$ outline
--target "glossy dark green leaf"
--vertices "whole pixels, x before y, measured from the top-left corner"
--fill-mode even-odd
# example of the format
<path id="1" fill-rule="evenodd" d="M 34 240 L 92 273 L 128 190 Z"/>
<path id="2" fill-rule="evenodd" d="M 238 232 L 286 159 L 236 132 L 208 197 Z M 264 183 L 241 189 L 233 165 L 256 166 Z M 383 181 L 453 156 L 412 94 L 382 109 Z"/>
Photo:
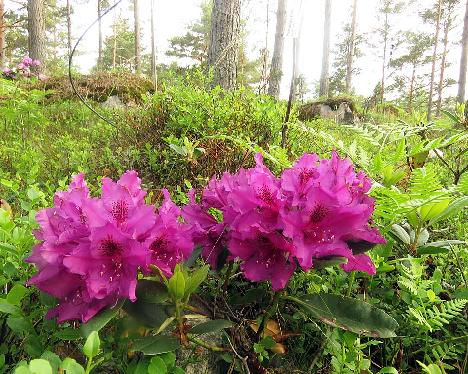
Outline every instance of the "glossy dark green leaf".
<path id="1" fill-rule="evenodd" d="M 81 330 L 83 337 L 87 338 L 94 330 L 98 332 L 110 322 L 113 318 L 117 316 L 124 303 L 125 302 L 121 301 L 116 305 L 109 309 L 104 310 L 98 314 L 86 323 L 81 326 Z"/>
<path id="2" fill-rule="evenodd" d="M 170 317 L 174 314 L 174 308 L 172 304 L 168 304 L 164 303 L 159 304 L 143 302 L 144 301 L 138 300 L 134 302 L 127 301 L 124 306 L 124 310 L 133 318 L 140 324 L 146 327 L 151 328 L 158 328 Z"/>
<path id="3" fill-rule="evenodd" d="M 179 348 L 180 344 L 178 340 L 175 337 L 163 335 L 158 335 L 156 336 L 148 336 L 140 339 L 136 339 L 131 350 L 141 352 L 146 355 L 156 355 L 164 353 L 171 352 Z"/>
<path id="4" fill-rule="evenodd" d="M 449 249 L 444 247 L 424 246 L 422 247 L 418 247 L 417 250 L 417 254 L 421 255 L 425 255 L 444 254 L 449 252 Z"/>
<path id="5" fill-rule="evenodd" d="M 318 259 L 314 259 L 314 268 L 319 269 L 321 269 L 347 263 L 347 258 L 338 256 L 327 256 L 329 257 L 325 257 Z"/>
<path id="6" fill-rule="evenodd" d="M 168 291 L 166 285 L 158 281 L 143 279 L 138 282 L 136 289 L 136 293 L 137 299 L 147 303 L 161 303 L 167 301 L 169 297 Z"/>
<path id="7" fill-rule="evenodd" d="M 186 297 L 195 292 L 201 284 L 206 278 L 208 274 L 209 270 L 209 265 L 205 265 L 191 273 L 186 281 L 185 288 L 185 292 L 184 297 Z"/>
<path id="8" fill-rule="evenodd" d="M 211 333 L 218 332 L 226 328 L 229 328 L 233 326 L 232 322 L 227 320 L 223 320 L 219 319 L 221 320 L 211 320 L 197 325 L 193 327 L 190 331 L 191 334 L 196 335 Z"/>
<path id="9" fill-rule="evenodd" d="M 327 324 L 362 335 L 367 336 L 384 338 L 395 337 L 396 335 L 395 331 L 398 327 L 398 323 L 390 316 L 382 310 L 367 303 L 353 298 L 330 294 L 313 294 L 311 295 L 304 295 L 297 297 L 288 296 L 287 298 L 301 306 L 302 310 L 311 317 L 316 318 Z"/>

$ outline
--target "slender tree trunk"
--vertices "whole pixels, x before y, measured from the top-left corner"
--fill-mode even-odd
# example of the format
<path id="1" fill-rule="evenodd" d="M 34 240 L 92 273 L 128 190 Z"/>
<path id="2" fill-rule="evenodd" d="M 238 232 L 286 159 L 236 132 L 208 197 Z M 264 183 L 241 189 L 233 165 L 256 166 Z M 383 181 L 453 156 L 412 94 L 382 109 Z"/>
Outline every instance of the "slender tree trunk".
<path id="1" fill-rule="evenodd" d="M 98 70 L 102 69 L 103 49 L 103 44 L 102 23 L 101 19 L 102 15 L 102 11 L 101 2 L 103 0 L 97 0 L 97 4 L 98 22 L 98 60 L 97 64 Z"/>
<path id="2" fill-rule="evenodd" d="M 45 36 L 44 13 L 44 7 L 45 5 L 44 0 L 28 0 L 28 43 L 29 57 L 41 61 L 41 65 L 37 67 L 38 72 L 43 72 L 45 60 Z"/>
<path id="3" fill-rule="evenodd" d="M 138 75 L 141 71 L 141 45 L 140 38 L 141 40 L 140 31 L 139 6 L 139 0 L 133 0 L 134 6 L 134 31 L 135 43 L 134 41 L 135 47 L 135 71 Z"/>
<path id="4" fill-rule="evenodd" d="M 284 42 L 284 34 L 286 19 L 286 0 L 278 0 L 277 12 L 276 17 L 276 28 L 274 50 L 271 64 L 269 80 L 268 95 L 278 98 L 279 97 L 281 80 L 282 74 L 283 56 Z"/>
<path id="5" fill-rule="evenodd" d="M 458 85 L 457 101 L 460 103 L 464 103 L 465 97 L 466 77 L 467 73 L 468 51 L 468 0 L 467 0 L 466 5 L 464 20 L 463 32 L 462 37 L 461 43 L 462 47 L 460 62 L 460 67 Z"/>
<path id="6" fill-rule="evenodd" d="M 70 0 L 67 0 L 66 5 L 67 28 L 67 40 L 69 55 L 71 55 L 72 49 L 72 36 L 71 27 L 72 29 L 71 20 L 71 4 Z"/>
<path id="7" fill-rule="evenodd" d="M 411 113 L 413 108 L 413 101 L 414 89 L 414 85 L 416 73 L 416 63 L 413 63 L 412 73 L 410 85 L 410 88 L 408 96 L 408 105 L 407 109 L 409 113 Z"/>
<path id="8" fill-rule="evenodd" d="M 116 21 L 117 23 L 117 18 L 114 19 L 113 30 L 113 35 L 112 54 L 112 68 L 115 69 L 116 67 L 117 49 L 117 26 Z"/>
<path id="9" fill-rule="evenodd" d="M 356 30 L 356 26 L 357 4 L 358 0 L 354 0 L 352 18 L 351 29 L 350 40 L 348 50 L 347 62 L 346 79 L 346 84 L 345 89 L 347 93 L 350 93 L 352 89 L 352 79 L 353 63 L 355 48 Z"/>
<path id="10" fill-rule="evenodd" d="M 443 50 L 441 63 L 440 68 L 440 75 L 438 87 L 438 98 L 437 103 L 436 116 L 439 116 L 442 104 L 442 96 L 444 80 L 444 76 L 446 64 L 446 59 L 448 51 L 448 35 L 452 24 L 451 7 L 447 9 L 447 17 L 444 26 L 444 33 L 443 46 L 444 46 Z"/>
<path id="11" fill-rule="evenodd" d="M 4 20 L 4 12 L 5 14 L 4 5 L 4 0 L 0 0 L 0 69 L 3 68 L 5 59 L 5 35 L 6 29 L 5 31 L 6 26 Z"/>
<path id="12" fill-rule="evenodd" d="M 432 118 L 433 94 L 435 75 L 435 71 L 437 56 L 437 52 L 439 40 L 440 26 L 441 12 L 442 0 L 438 0 L 437 16 L 436 23 L 436 27 L 434 41 L 433 55 L 432 58 L 431 74 L 429 90 L 429 94 L 427 112 L 427 121 L 430 121 Z"/>
<path id="13" fill-rule="evenodd" d="M 325 9 L 324 30 L 323 47 L 322 62 L 322 66 L 320 84 L 320 96 L 328 96 L 329 92 L 329 69 L 330 47 L 330 42 L 331 20 L 331 0 L 325 0 Z"/>
<path id="14" fill-rule="evenodd" d="M 219 85 L 225 89 L 230 90 L 236 88 L 237 78 L 237 72 L 240 30 L 240 0 L 214 0 L 213 6 L 211 28 L 210 47 L 208 53 L 208 66 L 212 67 L 214 75 L 213 85 Z"/>
<path id="15" fill-rule="evenodd" d="M 151 0 L 151 78 L 154 86 L 157 91 L 158 78 L 157 76 L 156 55 L 156 48 L 155 33 L 154 26 L 155 28 L 154 19 L 154 1 L 156 0 Z"/>
<path id="16" fill-rule="evenodd" d="M 288 124 L 290 116 L 292 105 L 295 97 L 298 72 L 298 64 L 299 42 L 299 37 L 295 37 L 293 40 L 293 70 L 291 79 L 289 96 L 288 101 L 284 122 L 282 128 L 281 146 L 285 149 L 287 141 Z"/>
<path id="17" fill-rule="evenodd" d="M 386 13 L 385 16 L 384 34 L 383 53 L 382 70 L 381 83 L 380 102 L 382 105 L 384 101 L 385 89 L 385 75 L 387 54 L 388 34 L 389 27 L 388 20 L 388 13 Z"/>

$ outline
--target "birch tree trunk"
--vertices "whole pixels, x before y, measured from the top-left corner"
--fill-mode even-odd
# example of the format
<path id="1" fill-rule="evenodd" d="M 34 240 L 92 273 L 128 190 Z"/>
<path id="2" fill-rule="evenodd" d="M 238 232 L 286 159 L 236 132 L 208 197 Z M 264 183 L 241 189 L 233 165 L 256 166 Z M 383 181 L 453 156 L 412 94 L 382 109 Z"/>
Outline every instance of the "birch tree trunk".
<path id="1" fill-rule="evenodd" d="M 388 36 L 389 28 L 388 17 L 388 13 L 386 13 L 385 16 L 385 22 L 383 34 L 384 35 L 383 56 L 382 66 L 381 87 L 380 98 L 380 102 L 382 105 L 384 101 L 385 89 L 385 78 L 386 62 L 387 52 Z"/>
<path id="2" fill-rule="evenodd" d="M 69 56 L 71 55 L 72 49 L 72 42 L 71 23 L 71 5 L 70 0 L 67 0 L 66 5 L 67 28 L 67 40 Z"/>
<path id="3" fill-rule="evenodd" d="M 354 0 L 352 16 L 351 29 L 350 39 L 349 44 L 347 60 L 346 78 L 345 91 L 348 93 L 350 93 L 352 89 L 352 84 L 353 64 L 355 47 L 356 31 L 356 26 L 357 4 L 358 0 Z"/>
<path id="4" fill-rule="evenodd" d="M 208 66 L 212 67 L 214 75 L 213 82 L 214 86 L 218 85 L 227 90 L 235 89 L 237 80 L 238 50 L 238 46 L 240 34 L 240 0 L 214 0 L 213 6 L 211 27 L 210 46 L 208 53 Z"/>
<path id="5" fill-rule="evenodd" d="M 41 65 L 37 67 L 38 72 L 43 72 L 45 60 L 45 36 L 44 13 L 44 7 L 45 5 L 44 0 L 28 0 L 28 43 L 29 57 L 41 61 Z"/>
<path id="6" fill-rule="evenodd" d="M 286 19 L 286 0 L 278 0 L 277 12 L 276 17 L 276 28 L 274 50 L 271 63 L 269 81 L 268 91 L 268 95 L 278 98 L 279 97 L 281 80 L 282 76 L 283 55 L 284 43 L 284 34 Z"/>
<path id="7" fill-rule="evenodd" d="M 97 66 L 99 71 L 102 67 L 103 47 L 102 21 L 101 20 L 102 13 L 101 2 L 103 0 L 97 0 L 97 4 L 98 22 L 98 59 Z"/>
<path id="8" fill-rule="evenodd" d="M 156 90 L 157 90 L 157 86 L 158 82 L 157 77 L 156 54 L 156 48 L 155 33 L 154 26 L 155 28 L 154 19 L 154 1 L 156 0 L 151 0 L 151 79 Z"/>
<path id="9" fill-rule="evenodd" d="M 436 27 L 434 39 L 434 44 L 432 60 L 431 74 L 429 90 L 429 94 L 427 110 L 427 121 L 431 121 L 432 117 L 433 93 L 434 84 L 435 76 L 435 69 L 437 57 L 437 51 L 439 39 L 440 25 L 441 14 L 442 0 L 438 0 L 437 16 L 436 23 Z"/>
<path id="10" fill-rule="evenodd" d="M 5 53 L 5 29 L 6 27 L 4 19 L 4 12 L 5 14 L 4 5 L 4 0 L 0 0 L 0 70 L 2 67 L 3 69 L 5 57 L 4 59 Z"/>
<path id="11" fill-rule="evenodd" d="M 457 101 L 460 103 L 463 103 L 465 99 L 466 77 L 467 73 L 468 47 L 468 0 L 467 0 L 466 5 L 464 20 L 463 32 L 462 37 L 461 43 L 462 47 L 460 62 L 460 67 L 458 85 Z"/>
<path id="12" fill-rule="evenodd" d="M 320 96 L 328 96 L 329 92 L 329 70 L 330 48 L 330 42 L 331 20 L 331 0 L 325 0 L 325 8 L 324 31 L 323 45 L 322 66 L 320 84 Z"/>
<path id="13" fill-rule="evenodd" d="M 135 42 L 134 40 L 135 48 L 135 73 L 138 74 L 141 72 L 141 53 L 140 30 L 139 7 L 139 0 L 133 0 L 134 6 L 134 34 Z"/>

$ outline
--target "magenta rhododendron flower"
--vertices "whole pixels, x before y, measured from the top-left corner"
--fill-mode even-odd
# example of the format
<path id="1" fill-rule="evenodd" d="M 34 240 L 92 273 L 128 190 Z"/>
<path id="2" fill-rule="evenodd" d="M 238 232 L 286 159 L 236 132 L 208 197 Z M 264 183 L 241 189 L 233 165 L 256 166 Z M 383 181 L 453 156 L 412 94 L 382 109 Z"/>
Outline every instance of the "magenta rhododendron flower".
<path id="1" fill-rule="evenodd" d="M 141 189 L 141 181 L 135 171 L 127 171 L 117 182 L 105 177 L 102 182 L 102 194 L 100 198 L 91 198 L 83 174 L 75 175 L 67 191 L 56 193 L 54 197 L 54 207 L 42 210 L 36 215 L 40 228 L 36 233 L 36 237 L 40 242 L 34 249 L 27 261 L 36 264 L 39 272 L 28 282 L 58 299 L 58 306 L 49 312 L 48 317 L 57 317 L 59 322 L 71 319 L 79 319 L 87 321 L 103 308 L 111 306 L 120 299 L 136 300 L 135 292 L 139 271 L 147 271 L 149 263 L 154 263 L 169 275 L 176 264 L 186 258 L 193 248 L 190 235 L 185 235 L 189 228 L 178 221 L 179 209 L 167 198 L 157 215 L 153 206 L 145 203 L 146 192 Z M 163 250 L 155 244 L 161 238 L 166 238 L 168 245 Z"/>

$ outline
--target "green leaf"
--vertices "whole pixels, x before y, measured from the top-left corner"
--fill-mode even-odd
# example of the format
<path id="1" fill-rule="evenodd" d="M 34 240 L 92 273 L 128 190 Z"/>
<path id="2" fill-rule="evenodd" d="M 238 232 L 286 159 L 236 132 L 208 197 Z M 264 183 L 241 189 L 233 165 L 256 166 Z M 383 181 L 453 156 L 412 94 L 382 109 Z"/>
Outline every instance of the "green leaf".
<path id="1" fill-rule="evenodd" d="M 233 326 L 233 324 L 231 321 L 219 319 L 220 320 L 211 320 L 197 325 L 191 328 L 189 332 L 194 335 L 198 335 L 217 332 L 222 330 L 226 328 L 229 328 Z"/>
<path id="2" fill-rule="evenodd" d="M 11 304 L 4 299 L 0 299 L 0 313 L 10 314 L 14 315 L 18 315 L 21 314 L 21 310 L 17 307 Z"/>
<path id="3" fill-rule="evenodd" d="M 377 373 L 380 374 L 399 374 L 397 370 L 393 367 L 384 367 Z"/>
<path id="4" fill-rule="evenodd" d="M 52 368 L 49 362 L 43 359 L 34 359 L 30 361 L 29 365 L 29 369 L 32 373 L 37 374 L 52 374 Z"/>
<path id="5" fill-rule="evenodd" d="M 387 338 L 396 336 L 395 331 L 398 327 L 398 323 L 390 316 L 382 310 L 362 301 L 348 297 L 330 294 L 314 294 L 297 297 L 288 296 L 287 298 L 301 306 L 304 312 L 314 318 L 317 318 L 323 322 L 342 329 L 354 332 L 361 335 L 374 337 Z"/>
<path id="6" fill-rule="evenodd" d="M 314 259 L 314 268 L 318 269 L 322 269 L 328 267 L 337 266 L 335 265 L 345 264 L 348 262 L 347 258 L 338 256 L 329 256 L 322 258 L 318 259 Z"/>
<path id="7" fill-rule="evenodd" d="M 10 304 L 19 306 L 20 303 L 24 296 L 28 293 L 28 289 L 22 285 L 20 284 L 15 284 L 8 293 L 6 299 Z"/>
<path id="8" fill-rule="evenodd" d="M 168 288 L 169 292 L 174 300 L 180 300 L 184 297 L 185 291 L 185 277 L 182 271 L 176 268 L 176 269 L 172 277 L 169 279 L 168 284 Z"/>
<path id="9" fill-rule="evenodd" d="M 442 372 L 439 366 L 435 364 L 426 365 L 419 361 L 417 361 L 423 369 L 424 373 L 429 374 L 442 374 Z"/>
<path id="10" fill-rule="evenodd" d="M 122 300 L 113 307 L 109 309 L 104 310 L 87 322 L 80 327 L 83 337 L 87 338 L 94 330 L 98 332 L 105 326 L 118 314 L 124 303 Z"/>
<path id="11" fill-rule="evenodd" d="M 448 249 L 444 247 L 426 246 L 421 247 L 417 248 L 417 254 L 421 255 L 425 255 L 444 254 L 449 252 L 449 249 Z"/>
<path id="12" fill-rule="evenodd" d="M 420 209 L 420 217 L 422 221 L 430 221 L 430 220 L 435 218 L 440 215 L 446 210 L 450 203 L 450 199 L 445 199 L 445 200 L 434 202 L 424 204 Z"/>
<path id="13" fill-rule="evenodd" d="M 166 374 L 167 372 L 167 367 L 164 361 L 161 357 L 157 356 L 156 356 L 152 358 L 148 367 L 148 374 Z"/>
<path id="14" fill-rule="evenodd" d="M 393 224 L 391 229 L 392 233 L 404 243 L 406 244 L 410 244 L 410 237 L 406 230 L 404 228 L 397 224 Z"/>
<path id="15" fill-rule="evenodd" d="M 443 220 L 447 219 L 457 214 L 459 211 L 468 206 L 468 196 L 463 196 L 449 204 L 448 206 L 443 212 L 436 216 L 431 219 L 430 223 L 432 224 L 437 222 Z"/>
<path id="16" fill-rule="evenodd" d="M 158 328 L 169 318 L 173 316 L 174 312 L 174 307 L 172 304 L 168 304 L 162 303 L 163 304 L 147 303 L 137 299 L 135 302 L 127 301 L 124 305 L 124 310 L 133 318 L 139 323 L 149 328 Z"/>
<path id="17" fill-rule="evenodd" d="M 84 374 L 85 372 L 84 368 L 74 359 L 68 357 L 63 360 L 63 361 L 60 367 L 64 372 L 66 374 Z"/>
<path id="18" fill-rule="evenodd" d="M 72 328 L 73 327 L 68 327 L 55 333 L 55 337 L 56 337 L 62 340 L 69 340 L 67 341 L 73 340 L 77 340 L 82 338 L 82 334 L 81 334 L 80 330 Z"/>
<path id="19" fill-rule="evenodd" d="M 29 369 L 28 367 L 20 366 L 22 367 L 17 367 L 15 370 L 14 374 L 33 374 Z"/>
<path id="20" fill-rule="evenodd" d="M 209 265 L 204 265 L 189 275 L 185 285 L 185 290 L 184 297 L 188 297 L 188 296 L 196 291 L 201 284 L 206 278 L 208 274 L 209 270 Z"/>
<path id="21" fill-rule="evenodd" d="M 156 303 L 156 304 L 164 302 L 168 300 L 169 296 L 167 287 L 162 283 L 158 281 L 143 279 L 138 282 L 136 289 L 136 293 L 137 299 L 147 303 Z"/>
<path id="22" fill-rule="evenodd" d="M 148 336 L 140 339 L 136 339 L 132 348 L 131 351 L 137 351 L 141 352 L 146 355 L 156 355 L 164 353 L 171 352 L 179 348 L 180 344 L 178 340 L 175 337 L 163 335 L 158 335 L 156 336 Z"/>
<path id="23" fill-rule="evenodd" d="M 99 336 L 97 331 L 92 331 L 89 335 L 83 347 L 83 351 L 84 355 L 90 359 L 91 359 L 97 356 L 99 352 L 100 346 L 100 341 Z"/>
<path id="24" fill-rule="evenodd" d="M 176 360 L 176 356 L 173 352 L 170 352 L 162 354 L 158 357 L 161 357 L 164 361 L 166 365 L 169 370 L 172 369 L 175 365 Z"/>
<path id="25" fill-rule="evenodd" d="M 59 356 L 58 355 L 54 353 L 49 351 L 46 351 L 42 353 L 41 358 L 46 360 L 49 362 L 52 367 L 52 369 L 53 373 L 57 373 L 59 368 L 61 364 L 61 360 Z"/>

